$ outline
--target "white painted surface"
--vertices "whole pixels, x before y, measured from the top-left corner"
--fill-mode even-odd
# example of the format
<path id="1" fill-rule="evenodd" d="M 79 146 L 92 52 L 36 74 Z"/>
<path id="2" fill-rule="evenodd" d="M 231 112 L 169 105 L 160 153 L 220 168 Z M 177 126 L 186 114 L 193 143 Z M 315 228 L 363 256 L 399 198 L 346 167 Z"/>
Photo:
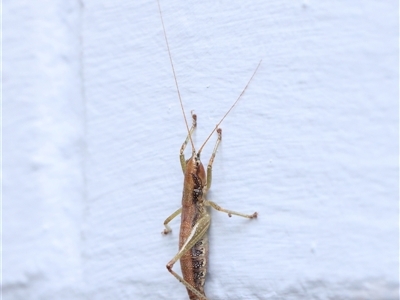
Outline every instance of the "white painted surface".
<path id="1" fill-rule="evenodd" d="M 163 14 L 187 115 L 193 108 L 200 118 L 195 142 L 199 146 L 240 92 L 261 58 L 264 62 L 242 100 L 223 124 L 223 141 L 215 161 L 213 186 L 209 198 L 226 208 L 249 213 L 259 211 L 259 219 L 248 221 L 213 211 L 210 234 L 210 267 L 206 290 L 209 299 L 398 299 L 399 249 L 398 224 L 398 1 L 251 1 L 162 1 Z M 165 237 L 160 234 L 164 219 L 179 207 L 182 184 L 178 153 L 186 133 L 169 63 L 156 1 L 3 1 L 3 299 L 187 299 L 186 290 L 164 268 L 177 250 L 179 219 L 172 222 L 173 234 Z M 207 161 L 215 140 L 214 136 L 202 156 Z"/>

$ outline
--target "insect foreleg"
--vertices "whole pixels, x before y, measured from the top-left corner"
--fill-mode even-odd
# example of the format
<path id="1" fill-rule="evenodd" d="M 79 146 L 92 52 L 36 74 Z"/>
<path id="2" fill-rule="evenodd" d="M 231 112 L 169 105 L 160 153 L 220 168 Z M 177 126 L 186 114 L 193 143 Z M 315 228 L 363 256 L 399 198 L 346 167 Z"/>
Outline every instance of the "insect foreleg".
<path id="1" fill-rule="evenodd" d="M 186 162 L 184 154 L 184 151 L 190 139 L 191 141 L 192 137 L 192 134 L 197 125 L 197 115 L 192 113 L 192 126 L 184 142 L 181 147 L 180 152 L 180 161 L 183 173 L 185 173 L 186 167 Z M 192 151 L 194 150 L 193 148 Z"/>
<path id="2" fill-rule="evenodd" d="M 210 158 L 207 168 L 207 190 L 210 189 L 212 181 L 212 165 L 214 161 L 215 156 L 219 145 L 222 138 L 222 129 L 220 128 L 217 129 L 218 137 L 214 149 Z"/>
<path id="3" fill-rule="evenodd" d="M 193 246 L 205 235 L 209 227 L 211 218 L 206 212 L 198 221 L 193 227 L 188 237 L 183 245 L 179 251 L 166 266 L 169 272 L 188 288 L 190 290 L 195 294 L 202 299 L 208 299 L 203 295 L 190 284 L 182 278 L 182 277 L 172 270 L 173 265 L 188 251 L 190 251 Z"/>
<path id="4" fill-rule="evenodd" d="M 182 207 L 180 208 L 168 217 L 164 222 L 165 229 L 164 230 L 162 233 L 165 234 L 167 234 L 173 230 L 169 227 L 168 223 L 178 215 L 181 213 L 182 209 Z"/>

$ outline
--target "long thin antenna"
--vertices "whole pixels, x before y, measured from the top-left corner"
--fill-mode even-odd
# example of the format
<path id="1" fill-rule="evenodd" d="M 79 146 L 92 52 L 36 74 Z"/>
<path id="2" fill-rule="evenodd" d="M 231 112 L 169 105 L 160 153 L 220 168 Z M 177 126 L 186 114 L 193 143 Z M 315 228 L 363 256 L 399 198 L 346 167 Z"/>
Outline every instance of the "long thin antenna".
<path id="1" fill-rule="evenodd" d="M 164 34 L 165 39 L 168 51 L 170 62 L 172 69 L 176 86 L 181 108 L 184 118 L 185 123 L 190 140 L 192 148 L 192 153 L 195 153 L 195 149 L 193 141 L 190 132 L 185 112 L 181 96 L 175 71 L 171 53 L 169 45 L 165 28 L 162 13 L 160 4 L 159 0 L 157 0 L 160 15 Z"/>
<path id="2" fill-rule="evenodd" d="M 244 93 L 245 92 L 256 73 L 262 61 L 261 59 L 251 77 L 244 88 L 239 96 L 230 108 L 221 119 L 217 124 L 213 130 L 207 138 L 203 144 L 200 148 L 198 152 L 198 154 L 200 154 L 203 148 L 213 134 L 218 128 L 219 126 L 225 118 L 235 106 L 241 98 Z"/>

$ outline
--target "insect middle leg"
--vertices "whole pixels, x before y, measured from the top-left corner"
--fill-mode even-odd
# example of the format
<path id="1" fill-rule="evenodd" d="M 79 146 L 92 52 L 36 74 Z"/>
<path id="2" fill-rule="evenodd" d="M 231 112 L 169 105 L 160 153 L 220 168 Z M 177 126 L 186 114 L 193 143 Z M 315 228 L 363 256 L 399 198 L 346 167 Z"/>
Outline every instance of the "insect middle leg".
<path id="1" fill-rule="evenodd" d="M 192 113 L 192 126 L 184 142 L 181 147 L 180 152 L 180 161 L 183 173 L 185 173 L 186 167 L 186 161 L 184 155 L 184 151 L 188 143 L 192 137 L 193 132 L 197 125 L 197 115 Z M 179 209 L 169 216 L 164 222 L 165 229 L 163 230 L 162 234 L 167 234 L 172 231 L 168 224 L 169 222 L 181 213 L 182 209 L 183 208 L 179 208 Z"/>
<path id="2" fill-rule="evenodd" d="M 222 139 L 222 129 L 218 127 L 217 131 L 218 135 L 218 139 L 217 140 L 212 154 L 207 167 L 207 190 L 211 187 L 212 179 L 212 167 L 218 147 Z M 221 207 L 212 201 L 206 200 L 204 205 L 210 206 L 219 211 L 227 213 L 230 218 L 233 215 L 235 215 L 247 218 L 256 218 L 257 216 L 257 212 L 254 213 L 250 215 L 237 212 L 230 210 L 225 209 Z"/>
<path id="3" fill-rule="evenodd" d="M 182 207 L 180 208 L 168 217 L 164 222 L 165 229 L 161 232 L 164 234 L 167 234 L 171 232 L 172 230 L 168 224 L 168 223 L 178 215 L 181 213 L 182 209 Z"/>
<path id="4" fill-rule="evenodd" d="M 256 218 L 258 215 L 257 211 L 250 215 L 237 212 L 230 210 L 225 209 L 221 207 L 214 202 L 209 200 L 206 200 L 205 203 L 206 206 L 210 206 L 219 211 L 227 213 L 230 218 L 233 215 L 235 215 L 243 217 L 253 219 L 251 218 Z"/>

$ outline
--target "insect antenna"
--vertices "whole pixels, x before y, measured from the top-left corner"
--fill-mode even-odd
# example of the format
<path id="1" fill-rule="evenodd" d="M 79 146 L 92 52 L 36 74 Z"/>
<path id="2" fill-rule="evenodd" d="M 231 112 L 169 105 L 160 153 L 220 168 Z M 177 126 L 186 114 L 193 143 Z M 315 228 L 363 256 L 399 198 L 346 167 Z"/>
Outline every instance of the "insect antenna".
<path id="1" fill-rule="evenodd" d="M 176 74 L 174 66 L 170 49 L 166 32 L 163 19 L 161 8 L 159 0 L 157 0 L 160 15 L 165 39 L 168 51 L 170 62 L 172 69 L 177 92 L 179 98 L 180 104 L 184 119 L 189 138 L 191 143 L 192 149 L 192 155 L 196 152 L 192 138 L 190 132 L 185 112 L 180 92 L 179 88 Z"/>
<path id="2" fill-rule="evenodd" d="M 209 135 L 198 151 L 198 154 L 199 156 L 203 148 L 213 134 L 219 127 L 219 126 L 225 118 L 231 111 L 235 106 L 241 98 L 242 96 L 245 92 L 256 73 L 262 61 L 261 59 L 251 77 L 244 88 L 241 93 L 233 104 L 230 108 L 221 119 L 217 124 L 213 130 Z"/>

